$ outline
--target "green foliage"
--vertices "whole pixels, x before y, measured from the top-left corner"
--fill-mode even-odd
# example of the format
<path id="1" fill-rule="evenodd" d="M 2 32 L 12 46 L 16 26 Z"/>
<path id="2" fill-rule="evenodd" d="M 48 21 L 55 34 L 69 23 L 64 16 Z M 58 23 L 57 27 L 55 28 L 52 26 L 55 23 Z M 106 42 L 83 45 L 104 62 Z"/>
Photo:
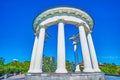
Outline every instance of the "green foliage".
<path id="1" fill-rule="evenodd" d="M 5 59 L 2 57 L 0 57 L 0 76 L 4 75 L 5 71 L 4 73 L 4 63 Z"/>
<path id="2" fill-rule="evenodd" d="M 0 76 L 4 75 L 4 66 L 0 65 Z"/>
<path id="3" fill-rule="evenodd" d="M 83 71 L 84 67 L 82 66 L 80 66 L 80 70 Z"/>
<path id="4" fill-rule="evenodd" d="M 3 76 L 5 74 L 16 73 L 20 72 L 25 73 L 28 71 L 30 63 L 30 61 L 20 62 L 16 62 L 18 61 L 11 62 L 7 64 L 4 64 L 5 59 L 4 58 L 0 58 L 0 76 Z M 57 63 L 54 57 L 48 57 L 44 56 L 43 61 L 43 65 L 42 69 L 43 67 L 43 72 L 55 72 L 57 65 Z M 100 66 L 100 68 L 104 73 L 109 74 L 113 74 L 120 75 L 120 66 L 118 66 L 113 63 L 114 64 L 107 64 L 103 66 Z M 66 68 L 68 71 L 69 72 L 74 72 L 75 68 L 75 66 L 71 69 L 72 64 L 73 66 L 73 62 L 66 61 Z M 80 66 L 81 71 L 83 71 L 84 67 L 82 66 Z"/>
<path id="5" fill-rule="evenodd" d="M 66 63 L 66 68 L 69 73 L 71 70 L 70 65 L 71 67 L 71 63 L 67 60 Z"/>
<path id="6" fill-rule="evenodd" d="M 103 66 L 100 66 L 100 68 L 104 73 L 109 74 L 116 74 L 116 75 L 120 74 L 120 67 L 115 65 L 116 64 L 107 64 Z"/>
<path id="7" fill-rule="evenodd" d="M 75 72 L 75 69 L 76 67 L 74 62 L 73 62 L 71 63 L 70 64 L 70 72 Z"/>
<path id="8" fill-rule="evenodd" d="M 0 65 L 0 76 L 3 76 L 5 74 L 17 73 L 21 72 L 24 73 L 28 71 L 30 62 L 28 61 L 24 61 L 26 62 L 11 62 L 7 64 L 2 63 L 2 65 Z"/>
<path id="9" fill-rule="evenodd" d="M 5 59 L 2 57 L 0 57 L 0 65 L 4 65 L 4 63 Z"/>
<path id="10" fill-rule="evenodd" d="M 117 66 L 117 71 L 120 76 L 120 66 Z"/>
<path id="11" fill-rule="evenodd" d="M 56 62 L 54 57 L 48 57 L 44 56 L 43 61 L 43 65 L 42 69 L 43 67 L 43 72 L 55 72 L 56 68 Z"/>

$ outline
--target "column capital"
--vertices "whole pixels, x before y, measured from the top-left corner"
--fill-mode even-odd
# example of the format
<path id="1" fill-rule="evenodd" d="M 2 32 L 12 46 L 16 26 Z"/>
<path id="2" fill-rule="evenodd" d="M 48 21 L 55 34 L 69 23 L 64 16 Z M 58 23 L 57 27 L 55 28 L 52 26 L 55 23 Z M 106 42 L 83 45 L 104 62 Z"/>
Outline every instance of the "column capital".
<path id="1" fill-rule="evenodd" d="M 88 33 L 92 33 L 91 29 Z"/>
<path id="2" fill-rule="evenodd" d="M 40 27 L 39 26 L 36 28 L 36 32 L 39 31 Z"/>
<path id="3" fill-rule="evenodd" d="M 86 32 L 87 34 L 91 34 L 93 32 L 91 30 Z"/>
<path id="4" fill-rule="evenodd" d="M 38 38 L 39 34 L 40 33 L 34 33 L 34 36 Z"/>
<path id="5" fill-rule="evenodd" d="M 36 29 L 34 36 L 35 34 L 35 36 L 39 34 L 39 29 L 40 29 L 39 25 Z"/>
<path id="6" fill-rule="evenodd" d="M 77 45 L 78 43 L 75 41 L 73 41 L 73 45 Z"/>
<path id="7" fill-rule="evenodd" d="M 39 25 L 36 29 L 36 33 L 33 35 L 38 36 L 39 35 L 40 29 L 45 29 L 46 31 L 47 27 L 43 25 Z"/>
<path id="8" fill-rule="evenodd" d="M 58 24 L 60 22 L 64 23 L 66 21 L 63 19 L 58 19 Z"/>
<path id="9" fill-rule="evenodd" d="M 36 32 L 40 30 L 42 28 L 47 29 L 47 27 L 43 25 L 39 25 L 36 29 Z"/>
<path id="10" fill-rule="evenodd" d="M 81 22 L 83 23 L 78 23 L 77 25 L 78 27 L 85 26 L 85 23 Z"/>
<path id="11" fill-rule="evenodd" d="M 46 29 L 47 29 L 47 27 L 43 25 L 39 25 L 39 29 L 43 28 Z"/>

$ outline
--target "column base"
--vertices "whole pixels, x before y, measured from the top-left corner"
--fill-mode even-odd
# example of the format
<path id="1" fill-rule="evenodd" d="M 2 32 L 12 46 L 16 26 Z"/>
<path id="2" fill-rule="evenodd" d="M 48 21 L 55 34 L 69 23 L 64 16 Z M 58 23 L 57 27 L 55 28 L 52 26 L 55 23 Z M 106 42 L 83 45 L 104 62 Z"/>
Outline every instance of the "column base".
<path id="1" fill-rule="evenodd" d="M 94 70 L 90 68 L 86 68 L 82 71 L 85 72 L 94 72 Z"/>
<path id="2" fill-rule="evenodd" d="M 75 70 L 75 72 L 82 72 L 79 70 Z"/>
<path id="3" fill-rule="evenodd" d="M 80 72 L 79 64 L 78 66 L 77 64 L 75 71 L 76 72 Z"/>
<path id="4" fill-rule="evenodd" d="M 34 71 L 32 70 L 28 70 L 28 73 L 32 73 Z"/>
<path id="5" fill-rule="evenodd" d="M 40 70 L 37 69 L 33 69 L 35 70 L 29 70 L 28 73 L 42 73 L 42 70 L 38 69 Z"/>
<path id="6" fill-rule="evenodd" d="M 62 68 L 60 68 L 56 70 L 55 73 L 67 73 L 67 70 Z"/>
<path id="7" fill-rule="evenodd" d="M 105 80 L 104 75 L 103 73 L 93 73 L 95 72 L 91 73 L 86 73 L 83 72 L 79 73 L 62 73 L 64 74 L 58 73 L 46 73 L 32 74 L 26 74 L 25 76 L 25 80 Z"/>
<path id="8" fill-rule="evenodd" d="M 100 72 L 102 71 L 98 68 L 99 69 L 93 69 L 95 73 L 96 72 Z"/>

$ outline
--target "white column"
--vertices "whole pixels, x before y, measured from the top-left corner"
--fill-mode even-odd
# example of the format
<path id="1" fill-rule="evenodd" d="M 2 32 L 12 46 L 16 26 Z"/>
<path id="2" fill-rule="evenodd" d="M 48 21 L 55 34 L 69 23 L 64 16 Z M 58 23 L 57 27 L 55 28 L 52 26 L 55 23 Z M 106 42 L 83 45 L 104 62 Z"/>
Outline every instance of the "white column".
<path id="1" fill-rule="evenodd" d="M 79 26 L 79 32 L 81 45 L 82 54 L 84 63 L 84 70 L 82 71 L 87 72 L 93 72 L 92 66 L 91 63 L 89 51 L 87 42 L 86 37 L 84 26 L 84 24 L 82 22 Z"/>
<path id="2" fill-rule="evenodd" d="M 56 73 L 67 73 L 66 67 L 65 56 L 65 43 L 64 30 L 64 24 L 61 20 L 58 24 L 58 38 L 57 51 L 57 66 Z"/>
<path id="3" fill-rule="evenodd" d="M 75 65 L 76 67 L 75 72 L 80 72 L 79 64 L 78 59 L 77 46 L 77 42 L 73 41 L 74 51 L 75 61 Z"/>
<path id="4" fill-rule="evenodd" d="M 35 37 L 34 44 L 32 54 L 30 65 L 30 67 L 28 73 L 32 73 L 34 68 L 36 55 L 37 45 L 38 41 L 38 37 L 36 35 Z"/>
<path id="5" fill-rule="evenodd" d="M 95 50 L 92 38 L 91 33 L 92 32 L 88 32 L 87 37 L 89 47 L 90 53 L 91 58 L 94 72 L 101 72 L 101 71 L 98 66 L 98 63 Z"/>
<path id="6" fill-rule="evenodd" d="M 42 64 L 43 50 L 44 45 L 45 33 L 45 29 L 42 25 L 42 27 L 40 27 L 39 38 L 37 47 L 36 56 L 34 67 L 34 68 L 33 72 L 36 73 L 41 73 L 42 71 Z"/>

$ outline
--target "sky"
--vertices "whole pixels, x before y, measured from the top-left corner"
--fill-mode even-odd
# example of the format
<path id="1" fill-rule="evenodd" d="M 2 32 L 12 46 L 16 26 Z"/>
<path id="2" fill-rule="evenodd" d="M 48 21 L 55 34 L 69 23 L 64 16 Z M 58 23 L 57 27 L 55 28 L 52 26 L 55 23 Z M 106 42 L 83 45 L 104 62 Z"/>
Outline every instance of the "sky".
<path id="1" fill-rule="evenodd" d="M 120 17 L 120 1 L 118 0 L 69 0 L 0 0 L 0 57 L 1 57 L 5 58 L 5 63 L 9 63 L 10 62 L 14 59 L 18 59 L 18 61 L 27 61 L 31 59 L 32 50 L 34 42 L 34 32 L 32 26 L 34 20 L 39 14 L 48 9 L 57 7 L 66 6 L 74 7 L 85 11 L 86 12 L 93 18 L 94 22 L 94 27 L 92 32 L 92 36 L 94 43 L 95 48 L 97 57 L 99 62 L 104 63 L 114 63 L 118 65 L 120 65 L 120 27 L 119 21 Z M 51 26 L 47 29 L 47 33 L 51 36 L 49 38 L 45 40 L 44 51 L 44 55 L 47 56 L 52 56 L 56 57 L 57 53 L 57 33 L 58 25 L 56 24 Z M 73 25 L 69 24 L 65 24 L 65 31 L 66 51 L 66 60 L 73 61 L 74 61 L 74 55 L 72 43 L 69 39 L 69 37 L 74 35 L 78 33 L 78 29 Z M 82 57 L 81 53 L 80 44 L 78 46 L 79 62 L 82 62 Z"/>

